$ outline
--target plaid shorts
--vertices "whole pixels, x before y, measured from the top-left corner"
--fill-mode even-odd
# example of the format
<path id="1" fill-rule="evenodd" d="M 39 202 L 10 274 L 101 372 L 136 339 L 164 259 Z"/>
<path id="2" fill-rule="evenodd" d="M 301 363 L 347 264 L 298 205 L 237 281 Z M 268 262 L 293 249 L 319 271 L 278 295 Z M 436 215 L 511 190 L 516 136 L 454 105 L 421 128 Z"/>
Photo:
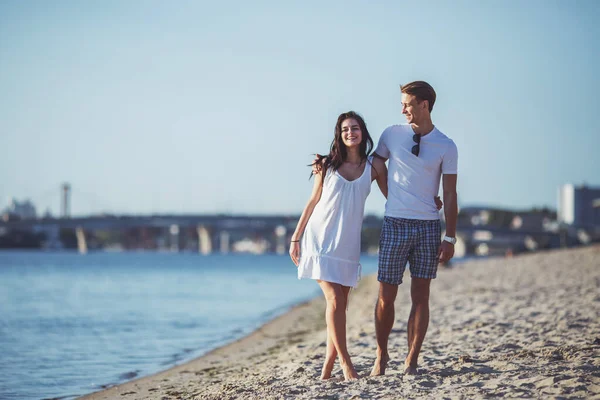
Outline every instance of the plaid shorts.
<path id="1" fill-rule="evenodd" d="M 438 262 L 438 252 L 441 241 L 441 226 L 439 220 L 423 220 L 386 217 L 384 219 L 379 245 L 378 281 L 391 284 L 398 285 L 402 283 L 403 277 L 407 262 L 409 262 L 411 277 L 416 278 L 434 279 L 436 277 Z"/>

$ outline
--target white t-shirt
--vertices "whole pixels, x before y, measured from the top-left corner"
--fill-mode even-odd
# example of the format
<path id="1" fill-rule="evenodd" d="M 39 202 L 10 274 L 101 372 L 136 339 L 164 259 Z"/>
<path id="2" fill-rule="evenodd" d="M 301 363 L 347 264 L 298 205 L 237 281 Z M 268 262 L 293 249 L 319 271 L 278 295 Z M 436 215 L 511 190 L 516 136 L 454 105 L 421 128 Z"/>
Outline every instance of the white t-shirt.
<path id="1" fill-rule="evenodd" d="M 413 140 L 414 131 L 409 124 L 389 126 L 382 134 L 375 152 L 379 155 L 389 159 L 388 168 L 388 195 L 386 206 L 385 215 L 390 217 L 411 219 L 430 220 L 440 219 L 433 197 L 438 196 L 441 174 L 457 174 L 458 153 L 455 143 L 435 127 L 429 134 L 421 137 L 420 146 L 420 152 L 418 157 L 412 154 L 411 149 L 416 144 Z"/>

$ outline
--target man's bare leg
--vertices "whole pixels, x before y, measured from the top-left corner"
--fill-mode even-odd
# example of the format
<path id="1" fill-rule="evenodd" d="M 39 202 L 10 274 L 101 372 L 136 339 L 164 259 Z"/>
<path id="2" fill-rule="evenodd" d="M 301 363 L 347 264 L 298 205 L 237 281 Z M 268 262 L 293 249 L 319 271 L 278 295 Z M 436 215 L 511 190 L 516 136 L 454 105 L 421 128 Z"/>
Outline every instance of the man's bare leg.
<path id="1" fill-rule="evenodd" d="M 322 370 L 321 379 L 324 380 L 331 378 L 331 373 L 333 369 L 337 355 L 337 351 L 334 344 L 328 329 L 327 331 L 327 346 L 326 355 Z M 350 287 L 342 286 L 342 292 L 344 293 L 345 303 L 347 306 L 348 302 L 348 298 Z"/>
<path id="2" fill-rule="evenodd" d="M 417 374 L 417 369 L 418 357 L 427 331 L 429 320 L 429 301 L 430 285 L 431 279 L 416 278 L 412 278 L 411 289 L 412 306 L 407 328 L 408 346 L 408 355 L 405 361 L 405 374 Z"/>
<path id="3" fill-rule="evenodd" d="M 414 337 L 414 328 L 415 312 L 415 308 L 412 304 L 409 317 L 407 325 L 407 337 L 408 353 L 406 354 L 410 353 Z"/>
<path id="4" fill-rule="evenodd" d="M 358 379 L 358 375 L 351 361 L 346 344 L 346 308 L 347 296 L 342 289 L 343 285 L 322 281 L 318 282 L 325 296 L 327 304 L 326 313 L 326 317 L 328 336 L 332 341 L 336 350 L 344 376 L 345 380 L 351 380 Z"/>
<path id="5" fill-rule="evenodd" d="M 375 322 L 377 346 L 376 360 L 371 373 L 371 376 L 383 375 L 389 360 L 388 341 L 395 319 L 395 312 L 394 303 L 397 294 L 398 286 L 386 283 L 380 282 L 380 288 L 377 302 L 375 308 Z"/>

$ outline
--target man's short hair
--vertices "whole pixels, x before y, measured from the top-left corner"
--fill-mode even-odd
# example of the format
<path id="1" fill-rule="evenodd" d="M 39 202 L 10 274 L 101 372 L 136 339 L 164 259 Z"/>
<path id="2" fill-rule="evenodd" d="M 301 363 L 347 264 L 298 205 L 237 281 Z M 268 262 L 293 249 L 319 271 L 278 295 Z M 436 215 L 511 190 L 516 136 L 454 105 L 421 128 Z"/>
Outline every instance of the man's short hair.
<path id="1" fill-rule="evenodd" d="M 426 100 L 428 101 L 429 108 L 429 112 L 431 112 L 433 108 L 436 99 L 436 95 L 435 91 L 431 85 L 424 81 L 415 81 L 401 86 L 401 92 L 409 95 L 413 95 L 419 102 Z"/>

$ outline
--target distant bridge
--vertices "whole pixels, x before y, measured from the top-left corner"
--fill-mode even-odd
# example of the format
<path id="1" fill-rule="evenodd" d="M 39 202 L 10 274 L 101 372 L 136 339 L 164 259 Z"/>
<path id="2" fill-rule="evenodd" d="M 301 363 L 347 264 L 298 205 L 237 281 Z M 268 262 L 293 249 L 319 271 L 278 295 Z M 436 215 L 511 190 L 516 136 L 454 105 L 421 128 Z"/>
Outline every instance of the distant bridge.
<path id="1" fill-rule="evenodd" d="M 164 231 L 164 236 L 168 238 L 172 250 L 178 250 L 181 242 L 191 238 L 195 241 L 199 251 L 207 254 L 218 248 L 222 252 L 229 252 L 230 240 L 236 236 L 249 236 L 266 239 L 271 245 L 271 250 L 281 254 L 287 252 L 287 245 L 296 227 L 299 215 L 254 216 L 246 215 L 169 215 L 134 216 L 127 215 L 117 216 L 108 215 L 106 216 L 93 216 L 74 218 L 52 218 L 0 221 L 0 236 L 11 231 L 21 231 L 44 232 L 50 241 L 58 242 L 61 231 L 70 230 L 75 233 L 80 252 L 87 252 L 87 238 L 90 233 L 101 231 L 113 231 L 136 230 L 148 228 L 158 229 Z M 381 219 L 367 215 L 365 219 L 364 228 L 381 228 Z"/>
<path id="2" fill-rule="evenodd" d="M 69 230 L 75 233 L 78 247 L 80 252 L 85 253 L 88 247 L 87 239 L 91 233 L 102 231 L 125 231 L 149 229 L 162 231 L 169 248 L 175 251 L 179 250 L 181 243 L 187 241 L 192 235 L 199 251 L 206 254 L 211 253 L 215 247 L 224 253 L 229 251 L 230 234 L 235 233 L 252 233 L 261 237 L 265 237 L 275 244 L 274 250 L 281 253 L 286 251 L 285 244 L 288 237 L 292 234 L 297 222 L 298 216 L 240 216 L 218 215 L 167 215 L 133 216 L 126 215 L 118 216 L 107 215 L 72 218 L 65 217 L 61 218 L 29 219 L 0 222 L 0 235 L 13 231 L 44 232 L 49 241 L 60 246 L 60 231 Z"/>

